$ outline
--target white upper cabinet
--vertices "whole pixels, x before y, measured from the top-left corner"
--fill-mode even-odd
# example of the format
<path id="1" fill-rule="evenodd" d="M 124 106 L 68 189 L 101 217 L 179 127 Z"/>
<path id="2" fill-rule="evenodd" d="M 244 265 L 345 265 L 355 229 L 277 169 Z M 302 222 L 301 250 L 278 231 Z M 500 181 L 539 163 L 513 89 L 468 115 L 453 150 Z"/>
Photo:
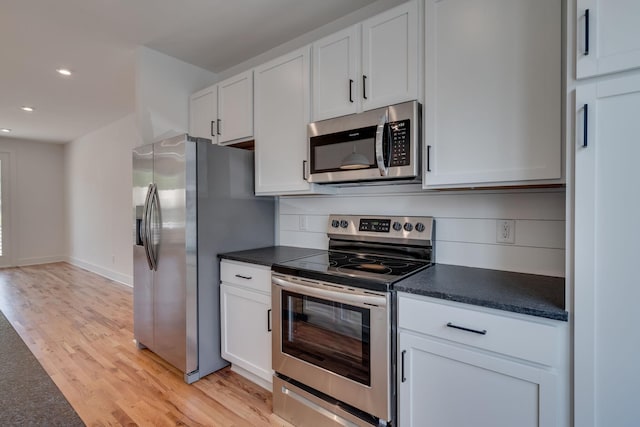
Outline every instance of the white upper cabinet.
<path id="1" fill-rule="evenodd" d="M 561 56 L 562 0 L 425 0 L 425 102 L 423 186 L 429 188 L 488 186 L 544 183 L 559 183 L 562 176 L 562 131 L 561 127 L 562 77 Z"/>
<path id="2" fill-rule="evenodd" d="M 218 121 L 217 125 L 218 141 L 221 145 L 232 141 L 253 138 L 253 69 L 218 83 Z"/>
<path id="3" fill-rule="evenodd" d="M 230 78 L 192 94 L 190 98 L 189 133 L 192 136 L 211 139 L 213 143 L 222 145 L 253 139 L 253 69 Z"/>
<path id="4" fill-rule="evenodd" d="M 576 68 L 577 78 L 581 78 L 605 74 L 640 67 L 640 1 L 634 0 L 577 0 L 576 18 Z"/>
<path id="5" fill-rule="evenodd" d="M 211 139 L 214 144 L 217 143 L 217 133 L 216 129 L 217 111 L 217 85 L 213 85 L 197 92 L 191 95 L 190 100 L 189 123 L 189 135 L 196 137 Z"/>
<path id="6" fill-rule="evenodd" d="M 313 78 L 314 120 L 320 120 L 355 113 L 358 109 L 361 88 L 359 52 L 360 48 L 359 26 L 355 25 L 318 41 L 313 44 Z"/>
<path id="7" fill-rule="evenodd" d="M 419 24 L 418 1 L 412 1 L 389 10 L 358 24 L 319 40 L 313 44 L 313 120 L 320 120 L 349 114 L 415 99 L 419 99 Z"/>
<path id="8" fill-rule="evenodd" d="M 363 81 L 362 96 L 363 111 L 394 104 L 410 100 L 418 99 L 419 59 L 419 24 L 418 1 L 411 1 L 364 21 L 362 25 L 362 77 Z"/>
<path id="9" fill-rule="evenodd" d="M 260 66 L 255 69 L 255 192 L 259 195 L 302 194 L 313 193 L 315 186 L 306 181 L 307 159 L 307 127 L 310 117 L 310 45 L 285 55 Z"/>

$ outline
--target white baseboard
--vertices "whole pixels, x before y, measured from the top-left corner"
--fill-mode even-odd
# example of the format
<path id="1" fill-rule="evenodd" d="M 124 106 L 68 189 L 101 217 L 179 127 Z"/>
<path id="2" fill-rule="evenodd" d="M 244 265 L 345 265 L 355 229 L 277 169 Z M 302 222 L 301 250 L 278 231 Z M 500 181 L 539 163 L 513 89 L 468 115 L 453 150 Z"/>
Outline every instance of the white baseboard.
<path id="1" fill-rule="evenodd" d="M 260 386 L 268 391 L 272 392 L 273 387 L 272 382 L 267 381 L 260 377 L 247 370 L 236 365 L 232 364 L 231 366 L 231 370 L 240 375 Z"/>
<path id="2" fill-rule="evenodd" d="M 54 263 L 59 262 L 63 262 L 67 261 L 67 256 L 46 256 L 48 257 L 43 257 L 25 258 L 19 259 L 15 264 L 17 267 L 34 265 Z"/>
<path id="3" fill-rule="evenodd" d="M 106 268 L 84 261 L 75 257 L 66 257 L 66 261 L 73 265 L 77 266 L 114 281 L 118 282 L 127 286 L 132 287 L 133 285 L 133 277 L 130 275 L 123 274 L 119 272 Z"/>

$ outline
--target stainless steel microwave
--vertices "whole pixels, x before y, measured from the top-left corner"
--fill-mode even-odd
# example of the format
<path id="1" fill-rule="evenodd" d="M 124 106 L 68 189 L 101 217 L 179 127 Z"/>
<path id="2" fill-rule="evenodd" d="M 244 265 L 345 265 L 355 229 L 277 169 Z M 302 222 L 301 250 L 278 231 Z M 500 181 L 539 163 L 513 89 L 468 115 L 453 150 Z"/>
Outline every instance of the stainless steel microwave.
<path id="1" fill-rule="evenodd" d="M 419 178 L 420 169 L 421 106 L 416 100 L 360 113 L 316 122 L 308 124 L 308 181 L 316 183 L 330 183 L 383 180 L 410 180 Z"/>

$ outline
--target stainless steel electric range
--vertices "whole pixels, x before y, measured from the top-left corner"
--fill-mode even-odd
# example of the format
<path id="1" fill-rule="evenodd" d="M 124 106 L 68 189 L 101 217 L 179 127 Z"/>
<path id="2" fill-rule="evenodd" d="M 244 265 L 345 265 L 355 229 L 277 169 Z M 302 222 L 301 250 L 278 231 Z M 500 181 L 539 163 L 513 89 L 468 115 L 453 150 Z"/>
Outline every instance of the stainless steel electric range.
<path id="1" fill-rule="evenodd" d="M 434 220 L 430 217 L 397 217 L 330 215 L 328 225 L 329 249 L 326 253 L 274 265 L 272 269 L 273 347 L 272 362 L 275 373 L 273 387 L 273 412 L 297 426 L 378 426 L 395 425 L 396 401 L 395 303 L 394 284 L 430 266 L 433 261 Z"/>

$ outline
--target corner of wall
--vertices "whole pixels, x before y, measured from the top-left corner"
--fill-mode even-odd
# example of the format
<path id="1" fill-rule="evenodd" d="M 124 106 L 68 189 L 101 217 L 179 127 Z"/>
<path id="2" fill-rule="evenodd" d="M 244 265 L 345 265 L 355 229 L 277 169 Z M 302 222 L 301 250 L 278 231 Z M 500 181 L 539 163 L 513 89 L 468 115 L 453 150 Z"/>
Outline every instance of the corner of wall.
<path id="1" fill-rule="evenodd" d="M 63 260 L 67 262 L 72 265 L 76 266 L 114 281 L 127 286 L 133 287 L 133 276 L 125 274 L 93 264 L 75 257 L 70 256 Z"/>
<path id="2" fill-rule="evenodd" d="M 218 78 L 217 74 L 145 47 L 139 47 L 136 53 L 135 88 L 136 94 L 136 114 L 137 124 L 144 143 L 150 143 L 167 136 L 188 132 L 188 121 L 189 99 L 190 95 L 200 89 L 216 82 Z"/>

